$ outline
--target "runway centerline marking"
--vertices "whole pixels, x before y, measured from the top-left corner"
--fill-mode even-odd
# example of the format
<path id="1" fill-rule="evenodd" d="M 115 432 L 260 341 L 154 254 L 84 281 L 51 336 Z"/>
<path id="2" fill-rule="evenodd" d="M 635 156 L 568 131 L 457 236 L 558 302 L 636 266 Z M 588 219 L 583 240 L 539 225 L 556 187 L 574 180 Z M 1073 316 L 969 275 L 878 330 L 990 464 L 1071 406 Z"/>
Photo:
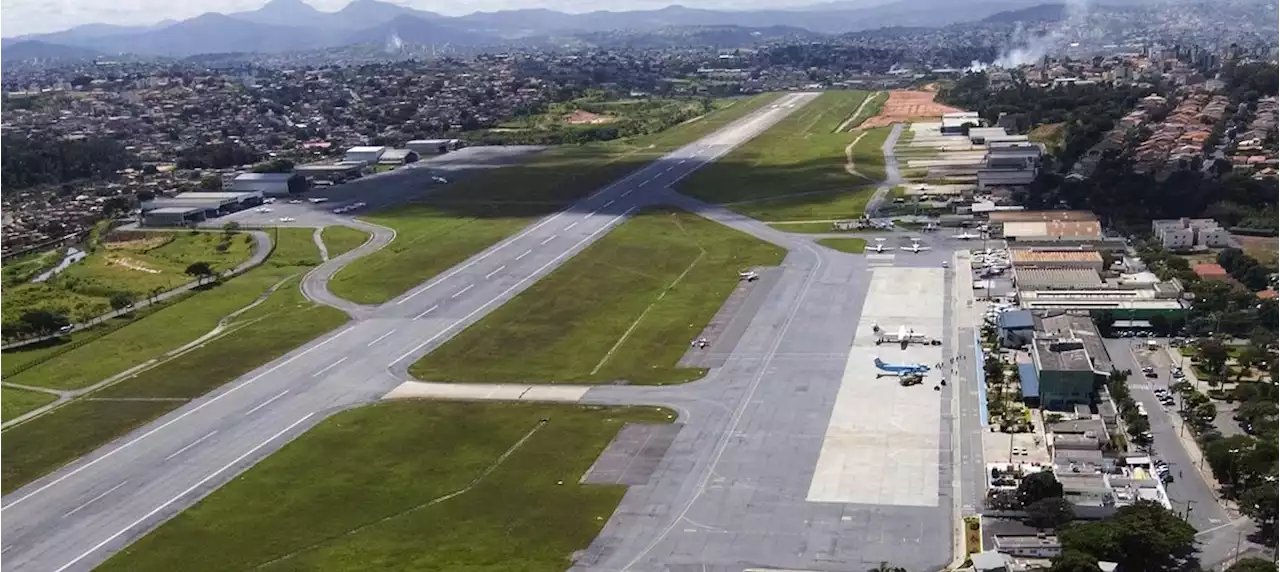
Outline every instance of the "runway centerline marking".
<path id="1" fill-rule="evenodd" d="M 611 200 L 607 202 L 600 208 L 606 208 L 612 205 L 617 201 L 615 200 Z"/>
<path id="2" fill-rule="evenodd" d="M 67 479 L 157 432 L 162 430 L 188 416 L 195 413 L 225 397 L 305 355 L 352 331 L 353 327 L 348 327 L 332 337 L 248 380 L 231 388 L 194 408 L 126 443 L 108 453 L 97 458 L 3 507 L 0 511 L 14 506 Z"/>
<path id="3" fill-rule="evenodd" d="M 113 492 L 124 486 L 128 481 L 126 480 L 109 489 L 63 515 L 64 518 L 68 517 L 91 505 L 101 499 Z"/>
<path id="4" fill-rule="evenodd" d="M 55 572 L 62 572 L 75 565 L 85 558 L 152 517 L 174 503 L 256 452 L 268 444 L 306 421 L 315 414 L 310 413 L 268 438 L 234 460 L 215 471 L 204 478 L 127 526 L 91 548 L 56 570 Z"/>
<path id="5" fill-rule="evenodd" d="M 214 430 L 171 454 L 165 457 L 164 461 L 168 461 L 202 442 L 218 432 L 217 430 Z"/>
<path id="6" fill-rule="evenodd" d="M 270 398 L 266 401 L 251 409 L 245 413 L 245 416 L 249 416 L 289 393 L 288 389 L 282 391 L 278 394 Z M 335 366 L 343 360 L 338 360 L 340 361 L 329 367 Z M 320 372 L 327 371 L 328 367 Z M 344 361 L 347 358 L 343 358 Z"/>
<path id="7" fill-rule="evenodd" d="M 592 232 L 574 245 L 540 267 L 536 270 L 505 290 L 497 296 L 492 298 L 465 316 L 455 321 L 435 335 L 401 355 L 390 363 L 388 367 L 401 361 L 437 340 L 449 332 L 459 324 L 473 317 L 529 281 L 545 270 L 571 254 L 580 246 L 595 238 L 599 234 L 611 228 L 614 224 L 628 216 L 637 208 L 633 207 L 614 217 L 598 229 Z"/>
<path id="8" fill-rule="evenodd" d="M 516 257 L 515 260 L 518 261 L 522 259 L 532 252 L 532 250 L 530 249 L 524 252 Z"/>
<path id="9" fill-rule="evenodd" d="M 485 280 L 491 279 L 495 275 L 504 269 L 505 269 L 505 265 L 503 265 L 485 275 Z"/>
<path id="10" fill-rule="evenodd" d="M 545 245 L 555 239 L 559 235 L 553 235 L 545 239 L 540 242 L 540 245 Z"/>
<path id="11" fill-rule="evenodd" d="M 314 374 L 313 373 L 313 377 L 318 377 L 333 368 L 337 366 L 346 361 L 349 357 L 344 357 L 327 366 Z"/>
<path id="12" fill-rule="evenodd" d="M 438 305 L 434 305 L 416 316 L 415 315 L 415 320 L 419 319 L 429 314 L 437 309 L 440 306 Z"/>
<path id="13" fill-rule="evenodd" d="M 393 329 L 380 336 L 367 344 L 367 347 L 370 347 L 390 336 L 397 331 L 397 329 Z"/>
<path id="14" fill-rule="evenodd" d="M 567 226 L 565 228 L 566 231 L 570 230 L 578 225 L 579 221 L 575 221 Z"/>
<path id="15" fill-rule="evenodd" d="M 462 295 L 474 287 L 474 284 L 470 284 L 461 290 L 452 295 L 450 299 L 455 299 Z"/>
<path id="16" fill-rule="evenodd" d="M 620 195 L 621 197 L 625 197 L 633 193 L 635 189 L 630 189 Z"/>

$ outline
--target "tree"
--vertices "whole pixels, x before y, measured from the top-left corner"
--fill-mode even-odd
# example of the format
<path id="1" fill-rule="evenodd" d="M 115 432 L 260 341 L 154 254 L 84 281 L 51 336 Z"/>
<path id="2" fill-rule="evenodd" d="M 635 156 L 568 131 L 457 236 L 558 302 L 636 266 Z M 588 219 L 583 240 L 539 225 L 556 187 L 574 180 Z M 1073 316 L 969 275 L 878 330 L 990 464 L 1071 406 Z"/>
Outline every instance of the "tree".
<path id="1" fill-rule="evenodd" d="M 1277 567 L 1275 563 L 1271 561 L 1259 558 L 1251 557 L 1238 560 L 1225 570 L 1227 572 L 1277 572 Z"/>
<path id="2" fill-rule="evenodd" d="M 1099 570 L 1098 563 L 1098 559 L 1087 553 L 1073 550 L 1065 551 L 1060 555 L 1052 560 L 1052 565 L 1049 572 L 1096 572 Z"/>
<path id="3" fill-rule="evenodd" d="M 19 321 L 25 325 L 25 329 L 33 335 L 40 336 L 55 333 L 71 324 L 65 315 L 47 310 L 29 310 L 21 314 Z"/>
<path id="4" fill-rule="evenodd" d="M 1228 349 L 1221 341 L 1216 338 L 1210 338 L 1201 342 L 1198 346 L 1198 354 L 1203 363 L 1205 368 L 1212 376 L 1216 378 L 1221 375 L 1230 356 Z"/>
<path id="5" fill-rule="evenodd" d="M 132 293 L 126 292 L 115 292 L 110 299 L 110 304 L 113 309 L 119 311 L 130 307 L 134 302 L 134 297 Z"/>
<path id="6" fill-rule="evenodd" d="M 877 567 L 869 569 L 867 572 L 907 572 L 905 568 L 893 566 L 889 566 L 888 562 L 882 560 Z"/>
<path id="7" fill-rule="evenodd" d="M 1115 317 L 1113 313 L 1108 311 L 1101 311 L 1093 314 L 1092 318 L 1099 332 L 1102 337 L 1111 337 L 1114 329 Z"/>
<path id="8" fill-rule="evenodd" d="M 1266 535 L 1273 537 L 1278 516 L 1278 505 L 1280 505 L 1280 493 L 1275 482 L 1268 482 L 1248 489 L 1242 493 L 1239 503 L 1241 513 L 1254 520 Z"/>
<path id="9" fill-rule="evenodd" d="M 1121 508 L 1111 518 L 1099 521 L 1070 523 L 1057 533 L 1065 551 L 1075 551 L 1087 554 L 1098 560 L 1116 562 L 1125 572 L 1160 572 L 1179 569 L 1195 554 L 1195 529 L 1175 514 L 1154 502 L 1143 501 Z"/>
<path id="10" fill-rule="evenodd" d="M 1071 504 L 1061 497 L 1047 497 L 1034 502 L 1026 506 L 1025 510 L 1028 514 L 1025 524 L 1041 529 L 1055 529 L 1073 521 L 1075 517 Z"/>
<path id="11" fill-rule="evenodd" d="M 199 183 L 199 189 L 203 191 L 221 191 L 223 187 L 222 178 L 216 175 L 210 175 L 202 178 Z"/>
<path id="12" fill-rule="evenodd" d="M 235 221 L 229 221 L 222 226 L 223 232 L 229 235 L 236 233 L 240 228 L 240 224 Z"/>
<path id="13" fill-rule="evenodd" d="M 1062 485 L 1050 471 L 1042 471 L 1025 476 L 1019 483 L 1017 490 L 1018 501 L 1024 508 L 1040 500 L 1053 497 L 1060 497 L 1064 494 Z"/>
<path id="14" fill-rule="evenodd" d="M 186 274 L 197 278 L 198 283 L 202 283 L 214 275 L 214 271 L 208 263 L 204 262 L 196 262 L 189 265 L 184 272 Z"/>

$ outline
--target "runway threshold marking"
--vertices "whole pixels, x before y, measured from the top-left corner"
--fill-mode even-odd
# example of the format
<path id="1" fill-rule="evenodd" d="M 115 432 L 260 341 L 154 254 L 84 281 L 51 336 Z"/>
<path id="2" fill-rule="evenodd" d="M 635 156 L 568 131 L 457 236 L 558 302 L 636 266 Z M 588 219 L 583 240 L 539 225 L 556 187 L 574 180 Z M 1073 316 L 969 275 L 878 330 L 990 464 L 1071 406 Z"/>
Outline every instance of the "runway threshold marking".
<path id="1" fill-rule="evenodd" d="M 172 498 L 91 548 L 56 570 L 55 572 L 63 572 L 75 565 L 85 558 L 162 511 L 166 508 L 227 470 L 236 465 L 268 444 L 306 421 L 315 414 L 310 413 L 306 415 L 252 448 L 234 460 L 215 471 Z"/>
<path id="2" fill-rule="evenodd" d="M 3 507 L 0 511 L 10 508 L 102 461 L 124 449 L 208 406 L 286 365 L 316 350 L 350 332 L 353 328 L 349 327 L 311 348 L 224 392 L 188 411 L 107 453 L 60 477 Z"/>
<path id="3" fill-rule="evenodd" d="M 339 365 L 344 362 L 348 359 L 346 356 L 327 366 L 314 374 L 313 373 L 313 377 L 318 377 L 333 368 Z"/>
<path id="4" fill-rule="evenodd" d="M 183 447 L 171 454 L 165 457 L 164 461 L 168 461 L 204 441 L 218 432 L 215 430 L 197 439 L 191 443 Z"/>
<path id="5" fill-rule="evenodd" d="M 503 265 L 485 275 L 485 280 L 491 279 L 495 275 L 504 269 L 505 269 L 505 265 Z"/>
<path id="6" fill-rule="evenodd" d="M 245 416 L 249 416 L 277 400 L 290 392 L 286 389 L 262 403 L 245 413 Z M 343 359 L 329 367 L 335 366 L 346 358 Z M 321 373 L 326 370 L 322 370 Z"/>
<path id="7" fill-rule="evenodd" d="M 553 235 L 545 239 L 540 242 L 540 245 L 545 245 L 555 239 L 559 235 Z"/>
<path id="8" fill-rule="evenodd" d="M 565 250 L 555 257 L 502 292 L 463 317 L 458 319 L 435 335 L 393 360 L 388 366 L 393 365 L 412 355 L 440 338 L 457 326 L 486 309 L 497 301 L 519 288 L 545 270 L 571 254 L 579 247 L 591 240 L 601 233 L 611 228 L 614 224 L 628 216 L 635 211 L 637 207 L 632 207 L 615 217 L 577 242 L 574 246 Z"/>
<path id="9" fill-rule="evenodd" d="M 100 500 L 115 491 L 124 486 L 129 481 L 125 480 L 108 490 L 93 498 L 79 506 L 64 514 L 63 518 L 68 517 Z"/>
<path id="10" fill-rule="evenodd" d="M 419 319 L 429 314 L 435 310 L 440 306 L 438 305 L 434 305 L 423 312 L 414 317 L 415 320 Z"/>
<path id="11" fill-rule="evenodd" d="M 529 249 L 519 255 L 514 260 L 518 261 L 522 259 L 532 252 L 532 251 L 533 250 Z"/>
<path id="12" fill-rule="evenodd" d="M 474 287 L 474 284 L 470 284 L 461 290 L 452 295 L 450 299 L 455 299 L 462 295 Z"/>
<path id="13" fill-rule="evenodd" d="M 398 330 L 393 328 L 392 330 L 380 336 L 367 344 L 367 347 L 371 347 L 384 339 L 390 336 Z"/>

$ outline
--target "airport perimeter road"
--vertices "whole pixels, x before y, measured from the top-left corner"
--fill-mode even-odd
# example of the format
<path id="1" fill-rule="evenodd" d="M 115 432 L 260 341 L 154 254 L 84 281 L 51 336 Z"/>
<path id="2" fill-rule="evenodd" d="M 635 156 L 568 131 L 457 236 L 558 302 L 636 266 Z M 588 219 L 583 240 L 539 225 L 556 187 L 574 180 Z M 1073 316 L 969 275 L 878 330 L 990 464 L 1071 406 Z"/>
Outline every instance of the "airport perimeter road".
<path id="1" fill-rule="evenodd" d="M 5 497 L 0 524 L 5 570 L 53 571 L 88 570 L 141 535 L 193 503 L 336 410 L 377 399 L 402 381 L 406 366 L 523 290 L 625 219 L 630 213 L 661 198 L 659 191 L 753 137 L 814 98 L 816 93 L 782 95 L 776 102 L 666 156 L 494 246 L 440 276 L 339 329 L 162 418 L 72 464 Z"/>

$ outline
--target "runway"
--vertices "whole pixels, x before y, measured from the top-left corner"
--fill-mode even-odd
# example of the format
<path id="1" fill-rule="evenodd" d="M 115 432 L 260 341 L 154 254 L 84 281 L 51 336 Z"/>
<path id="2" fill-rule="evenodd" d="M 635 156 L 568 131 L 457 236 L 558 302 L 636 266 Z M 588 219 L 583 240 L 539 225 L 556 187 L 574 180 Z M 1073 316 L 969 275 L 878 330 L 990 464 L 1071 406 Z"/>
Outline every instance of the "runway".
<path id="1" fill-rule="evenodd" d="M 671 200 L 665 188 L 755 136 L 817 96 L 796 92 L 658 160 L 607 187 L 534 224 L 423 285 L 380 307 L 347 309 L 357 317 L 348 324 L 110 444 L 96 452 L 5 497 L 0 520 L 3 562 L 7 569 L 41 571 L 88 570 L 168 518 L 186 508 L 335 411 L 379 398 L 407 378 L 406 367 L 529 286 L 646 205 Z M 326 302 L 321 279 L 308 288 L 308 296 Z M 333 266 L 350 259 L 345 255 L 330 262 Z"/>

